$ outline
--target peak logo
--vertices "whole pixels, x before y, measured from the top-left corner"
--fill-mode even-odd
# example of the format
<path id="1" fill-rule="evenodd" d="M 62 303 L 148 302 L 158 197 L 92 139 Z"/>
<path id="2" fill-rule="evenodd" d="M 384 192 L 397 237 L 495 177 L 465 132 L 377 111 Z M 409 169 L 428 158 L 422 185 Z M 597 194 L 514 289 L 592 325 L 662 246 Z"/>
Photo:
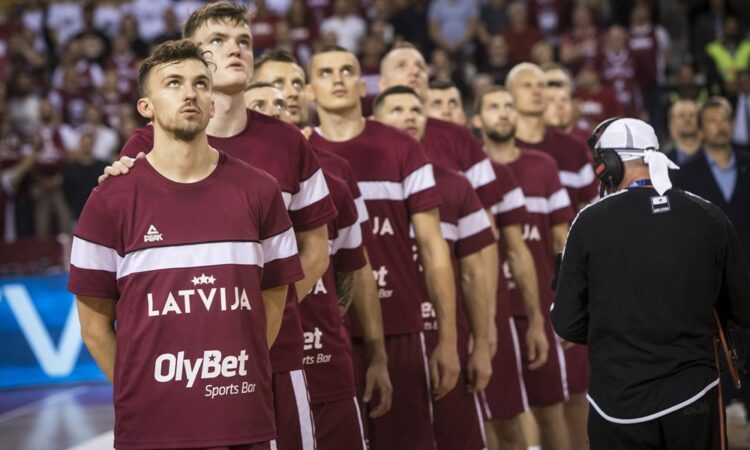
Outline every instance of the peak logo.
<path id="1" fill-rule="evenodd" d="M 205 350 L 202 357 L 192 360 L 185 357 L 185 352 L 181 351 L 176 354 L 166 353 L 160 355 L 156 358 L 154 368 L 154 379 L 158 382 L 163 383 L 175 381 L 186 381 L 186 388 L 192 388 L 196 380 L 214 379 L 219 377 L 230 378 L 237 376 L 247 376 L 246 362 L 250 359 L 246 351 L 242 350 L 237 356 L 229 355 L 222 357 L 222 353 L 218 350 Z"/>
<path id="2" fill-rule="evenodd" d="M 159 232 L 153 224 L 151 224 L 147 232 L 144 236 L 144 242 L 150 242 L 163 241 L 163 237 L 162 233 Z"/>

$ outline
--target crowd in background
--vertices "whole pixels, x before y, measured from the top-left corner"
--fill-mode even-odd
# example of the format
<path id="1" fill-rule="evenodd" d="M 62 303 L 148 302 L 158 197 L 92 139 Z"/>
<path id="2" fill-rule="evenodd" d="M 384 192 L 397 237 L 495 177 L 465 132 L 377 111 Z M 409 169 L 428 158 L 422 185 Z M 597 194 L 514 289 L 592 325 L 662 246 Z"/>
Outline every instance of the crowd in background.
<path id="1" fill-rule="evenodd" d="M 650 121 L 665 140 L 670 138 L 670 106 L 681 98 L 700 102 L 717 93 L 726 96 L 737 106 L 732 137 L 739 148 L 750 146 L 750 41 L 744 31 L 750 24 L 750 3 L 742 0 L 318 0 L 256 0 L 249 3 L 254 13 L 252 27 L 255 56 L 273 48 L 290 49 L 303 65 L 317 49 L 335 43 L 358 54 L 368 89 L 365 108 L 378 92 L 379 63 L 386 51 L 398 41 L 409 41 L 422 51 L 429 63 L 432 83 L 456 86 L 469 118 L 474 97 L 492 84 L 502 84 L 512 65 L 530 60 L 546 68 L 563 66 L 574 80 L 575 123 L 585 131 L 609 116 L 626 115 Z M 143 121 L 135 110 L 137 67 L 154 44 L 179 37 L 184 19 L 204 2 L 196 0 L 100 0 L 96 1 L 40 0 L 7 4 L 0 17 L 0 71 L 7 82 L 0 84 L 0 221 L 3 241 L 69 232 L 104 167 L 116 157 L 121 145 Z"/>

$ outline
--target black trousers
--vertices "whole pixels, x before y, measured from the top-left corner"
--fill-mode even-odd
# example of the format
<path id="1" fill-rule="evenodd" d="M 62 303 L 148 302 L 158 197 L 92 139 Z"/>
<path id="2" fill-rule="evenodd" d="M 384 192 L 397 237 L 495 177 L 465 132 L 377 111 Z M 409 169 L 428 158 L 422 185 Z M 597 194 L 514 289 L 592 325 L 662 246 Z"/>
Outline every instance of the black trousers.
<path id="1" fill-rule="evenodd" d="M 720 420 L 717 389 L 714 388 L 697 401 L 683 408 L 654 420 L 633 424 L 616 424 L 603 419 L 594 408 L 590 408 L 588 426 L 588 432 L 591 450 L 719 450 L 721 446 Z"/>

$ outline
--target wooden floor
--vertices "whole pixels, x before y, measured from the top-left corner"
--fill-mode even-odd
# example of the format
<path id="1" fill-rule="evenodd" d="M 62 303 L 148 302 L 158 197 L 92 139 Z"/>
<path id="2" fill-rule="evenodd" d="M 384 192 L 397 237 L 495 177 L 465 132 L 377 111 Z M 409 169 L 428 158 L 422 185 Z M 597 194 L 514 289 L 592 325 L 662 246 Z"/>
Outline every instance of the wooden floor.
<path id="1" fill-rule="evenodd" d="M 111 400 L 112 396 L 111 386 L 104 384 L 56 387 L 0 391 L 0 450 L 111 450 L 113 439 L 112 430 L 114 422 L 114 413 Z M 750 450 L 750 428 L 744 414 L 736 408 L 728 412 L 728 430 L 731 450 Z"/>

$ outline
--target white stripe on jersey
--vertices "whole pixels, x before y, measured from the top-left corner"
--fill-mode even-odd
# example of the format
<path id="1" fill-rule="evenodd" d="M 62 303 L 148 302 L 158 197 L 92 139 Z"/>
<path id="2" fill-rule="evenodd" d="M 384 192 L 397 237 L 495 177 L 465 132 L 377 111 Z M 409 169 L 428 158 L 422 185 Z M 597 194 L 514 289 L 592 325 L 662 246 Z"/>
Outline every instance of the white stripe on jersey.
<path id="1" fill-rule="evenodd" d="M 506 193 L 503 197 L 502 201 L 492 206 L 491 211 L 494 214 L 500 214 L 525 206 L 526 198 L 521 188 L 517 187 Z"/>
<path id="2" fill-rule="evenodd" d="M 441 233 L 444 239 L 454 241 L 454 242 L 458 240 L 458 234 L 459 236 L 458 227 L 454 224 L 440 221 L 440 225 Z"/>
<path id="3" fill-rule="evenodd" d="M 526 196 L 526 205 L 527 209 L 530 213 L 549 214 L 560 209 L 571 205 L 570 199 L 565 188 L 560 189 L 547 198 L 543 197 L 538 197 Z"/>
<path id="4" fill-rule="evenodd" d="M 475 189 L 495 181 L 496 177 L 495 173 L 489 158 L 485 158 L 475 164 L 467 170 L 462 173 L 467 178 L 474 189 Z"/>
<path id="5" fill-rule="evenodd" d="M 277 259 L 284 259 L 296 255 L 298 252 L 296 240 L 293 228 L 290 227 L 285 231 L 270 238 L 261 240 L 261 244 L 263 255 L 263 262 L 268 263 Z"/>
<path id="6" fill-rule="evenodd" d="M 289 210 L 290 205 L 292 198 L 292 194 L 284 191 L 281 192 L 286 209 Z"/>
<path id="7" fill-rule="evenodd" d="M 263 268 L 263 251 L 260 243 L 254 242 L 234 242 L 217 242 L 148 248 L 135 251 L 126 255 L 117 268 L 117 279 L 136 273 L 157 270 L 235 264 L 233 265 L 255 265 Z"/>
<path id="8" fill-rule="evenodd" d="M 458 239 L 465 239 L 482 231 L 491 227 L 486 211 L 481 209 L 459 219 L 458 226 Z"/>
<path id="9" fill-rule="evenodd" d="M 595 175 L 591 164 L 587 163 L 577 172 L 560 170 L 559 174 L 561 183 L 563 186 L 573 188 L 583 188 L 593 183 L 595 179 Z"/>
<path id="10" fill-rule="evenodd" d="M 337 236 L 331 241 L 331 247 L 330 254 L 335 255 L 340 249 L 355 249 L 362 245 L 362 235 L 361 226 L 358 222 L 354 224 L 338 230 Z"/>
<path id="11" fill-rule="evenodd" d="M 365 200 L 362 195 L 353 200 L 357 208 L 358 218 L 358 223 L 363 223 L 369 220 L 369 216 L 365 201 Z"/>
<path id="12" fill-rule="evenodd" d="M 413 195 L 426 189 L 436 186 L 432 164 L 427 163 L 406 176 L 403 182 L 404 199 L 407 199 Z"/>
<path id="13" fill-rule="evenodd" d="M 363 200 L 394 200 L 403 201 L 404 199 L 402 183 L 387 181 L 362 181 L 357 183 L 362 195 Z"/>
<path id="14" fill-rule="evenodd" d="M 305 208 L 319 201 L 327 196 L 329 192 L 322 169 L 319 169 L 306 180 L 300 182 L 300 189 L 298 193 L 292 195 L 288 208 L 291 211 L 297 211 Z"/>
<path id="15" fill-rule="evenodd" d="M 118 266 L 122 263 L 122 259 L 114 249 L 91 242 L 74 236 L 73 238 L 71 254 L 71 264 L 79 269 L 99 270 L 116 273 Z"/>

